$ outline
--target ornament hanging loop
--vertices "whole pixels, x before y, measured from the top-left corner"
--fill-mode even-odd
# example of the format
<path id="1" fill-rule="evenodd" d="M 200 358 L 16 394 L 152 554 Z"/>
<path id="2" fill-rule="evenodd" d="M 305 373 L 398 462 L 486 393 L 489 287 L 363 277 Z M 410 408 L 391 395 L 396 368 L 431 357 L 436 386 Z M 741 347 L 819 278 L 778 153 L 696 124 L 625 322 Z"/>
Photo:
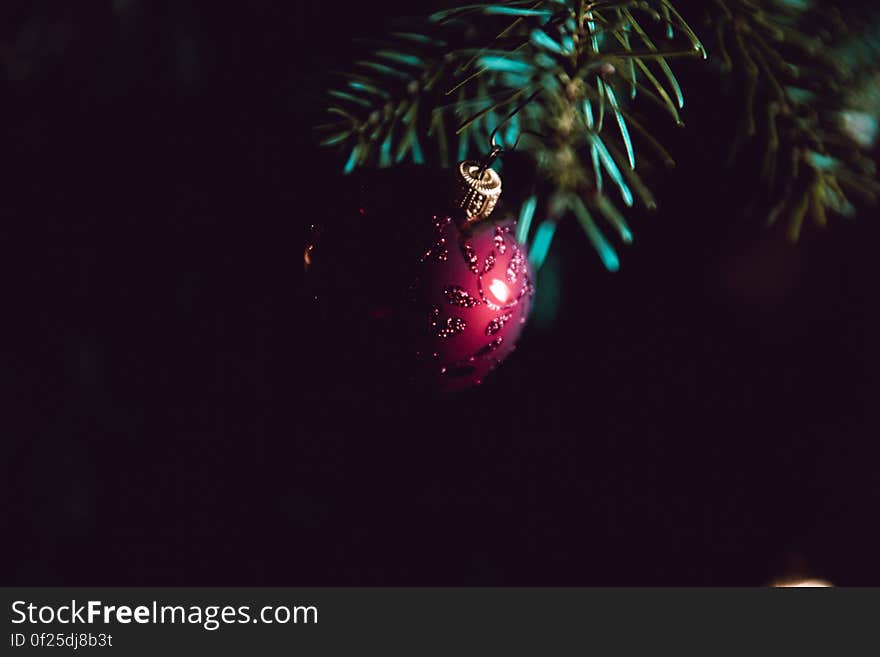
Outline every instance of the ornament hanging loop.
<path id="1" fill-rule="evenodd" d="M 504 126 L 517 114 L 538 96 L 542 91 L 542 89 L 538 89 L 517 105 L 492 131 L 489 139 L 492 151 L 489 156 L 492 161 L 506 151 L 512 151 L 516 149 L 523 134 L 531 134 L 540 137 L 544 137 L 528 130 L 520 130 L 513 145 L 506 149 L 496 142 L 496 137 L 500 129 Z"/>
<path id="2" fill-rule="evenodd" d="M 494 142 L 494 131 L 491 138 L 492 144 L 492 150 L 483 160 L 479 172 L 478 178 L 482 179 L 485 172 L 505 150 L 502 146 L 498 145 Z"/>

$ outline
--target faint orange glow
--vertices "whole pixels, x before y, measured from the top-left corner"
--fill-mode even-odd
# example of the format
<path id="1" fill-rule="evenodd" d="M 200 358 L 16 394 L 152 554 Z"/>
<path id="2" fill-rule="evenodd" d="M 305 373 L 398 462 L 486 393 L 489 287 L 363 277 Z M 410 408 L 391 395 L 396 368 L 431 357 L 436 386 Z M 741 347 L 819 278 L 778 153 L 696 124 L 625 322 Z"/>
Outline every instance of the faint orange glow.
<path id="1" fill-rule="evenodd" d="M 488 288 L 500 303 L 507 303 L 510 297 L 510 290 L 507 284 L 499 279 L 493 279 Z"/>
<path id="2" fill-rule="evenodd" d="M 798 588 L 802 587 L 813 588 L 832 588 L 833 584 L 825 580 L 810 578 L 791 578 L 793 579 L 779 580 L 771 584 L 772 587 L 781 588 Z"/>
<path id="3" fill-rule="evenodd" d="M 304 260 L 304 265 L 307 271 L 309 269 L 312 263 L 312 259 L 311 254 L 314 248 L 314 244 L 310 244 L 305 249 L 303 258 Z"/>

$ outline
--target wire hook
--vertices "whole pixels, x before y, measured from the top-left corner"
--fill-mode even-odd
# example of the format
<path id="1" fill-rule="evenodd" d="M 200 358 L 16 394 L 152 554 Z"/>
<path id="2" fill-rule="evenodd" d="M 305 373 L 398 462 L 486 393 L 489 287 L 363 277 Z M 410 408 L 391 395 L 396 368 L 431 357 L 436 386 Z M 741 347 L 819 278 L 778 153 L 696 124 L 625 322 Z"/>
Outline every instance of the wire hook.
<path id="1" fill-rule="evenodd" d="M 513 145 L 507 149 L 496 142 L 496 137 L 500 129 L 528 104 L 534 100 L 543 90 L 539 88 L 520 103 L 494 128 L 490 135 L 491 152 L 483 159 L 478 174 L 478 178 L 482 178 L 483 173 L 489 168 L 496 159 L 504 153 L 515 150 L 523 134 L 532 134 L 541 137 L 543 136 L 527 130 L 520 131 Z"/>

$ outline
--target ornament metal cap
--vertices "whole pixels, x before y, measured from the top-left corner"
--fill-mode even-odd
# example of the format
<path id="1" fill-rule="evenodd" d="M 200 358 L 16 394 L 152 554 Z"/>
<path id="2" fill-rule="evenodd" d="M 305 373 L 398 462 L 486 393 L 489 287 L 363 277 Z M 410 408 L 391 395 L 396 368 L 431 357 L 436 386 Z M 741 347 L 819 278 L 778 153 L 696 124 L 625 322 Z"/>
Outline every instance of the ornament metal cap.
<path id="1" fill-rule="evenodd" d="M 472 160 L 462 161 L 458 166 L 452 203 L 454 207 L 462 213 L 466 224 L 474 223 L 488 217 L 494 209 L 501 194 L 502 188 L 500 175 L 484 163 Z"/>

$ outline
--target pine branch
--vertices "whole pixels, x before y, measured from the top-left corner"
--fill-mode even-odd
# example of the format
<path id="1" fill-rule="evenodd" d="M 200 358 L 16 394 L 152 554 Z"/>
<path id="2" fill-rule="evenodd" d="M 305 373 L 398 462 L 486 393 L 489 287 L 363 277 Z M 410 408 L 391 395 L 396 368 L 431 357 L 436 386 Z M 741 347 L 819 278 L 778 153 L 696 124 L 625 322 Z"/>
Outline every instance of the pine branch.
<path id="1" fill-rule="evenodd" d="M 860 151 L 859 146 L 846 129 L 847 107 L 859 66 L 855 66 L 856 57 L 842 57 L 833 49 L 849 31 L 839 12 L 827 3 L 757 2 L 750 0 L 714 0 L 706 20 L 716 25 L 714 48 L 721 54 L 721 71 L 737 76 L 743 89 L 745 123 L 731 153 L 731 160 L 749 143 L 759 138 L 764 142 L 760 179 L 771 206 L 767 216 L 768 224 L 784 221 L 789 239 L 797 242 L 808 217 L 816 226 L 825 227 L 829 213 L 851 216 L 855 211 L 854 201 L 876 203 L 880 190 L 873 166 Z M 864 41 L 850 39 L 849 46 L 862 53 Z"/>
<path id="2" fill-rule="evenodd" d="M 486 155 L 493 131 L 501 144 L 531 154 L 540 175 L 533 191 L 547 202 L 550 223 L 569 213 L 576 217 L 608 269 L 617 269 L 617 254 L 591 217 L 599 216 L 624 244 L 633 240 L 629 228 L 606 194 L 608 184 L 626 207 L 638 200 L 648 208 L 655 207 L 654 197 L 635 171 L 643 143 L 670 165 L 673 160 L 634 116 L 630 106 L 640 95 L 664 108 L 678 124 L 685 97 L 668 61 L 679 56 L 706 56 L 702 44 L 669 0 L 609 0 L 596 2 L 541 0 L 470 5 L 432 14 L 428 23 L 410 32 L 394 34 L 342 79 L 344 86 L 331 91 L 333 123 L 327 126 L 325 144 L 347 149 L 346 173 L 358 166 L 388 166 L 408 158 L 421 163 L 427 152 L 447 167 L 452 160 Z M 518 102 L 533 95 L 535 99 L 500 128 L 501 122 Z M 528 197 L 522 214 L 533 213 L 538 200 Z M 536 232 L 546 236 L 549 229 L 536 224 Z M 434 143 L 423 145 L 421 139 L 426 136 Z"/>

